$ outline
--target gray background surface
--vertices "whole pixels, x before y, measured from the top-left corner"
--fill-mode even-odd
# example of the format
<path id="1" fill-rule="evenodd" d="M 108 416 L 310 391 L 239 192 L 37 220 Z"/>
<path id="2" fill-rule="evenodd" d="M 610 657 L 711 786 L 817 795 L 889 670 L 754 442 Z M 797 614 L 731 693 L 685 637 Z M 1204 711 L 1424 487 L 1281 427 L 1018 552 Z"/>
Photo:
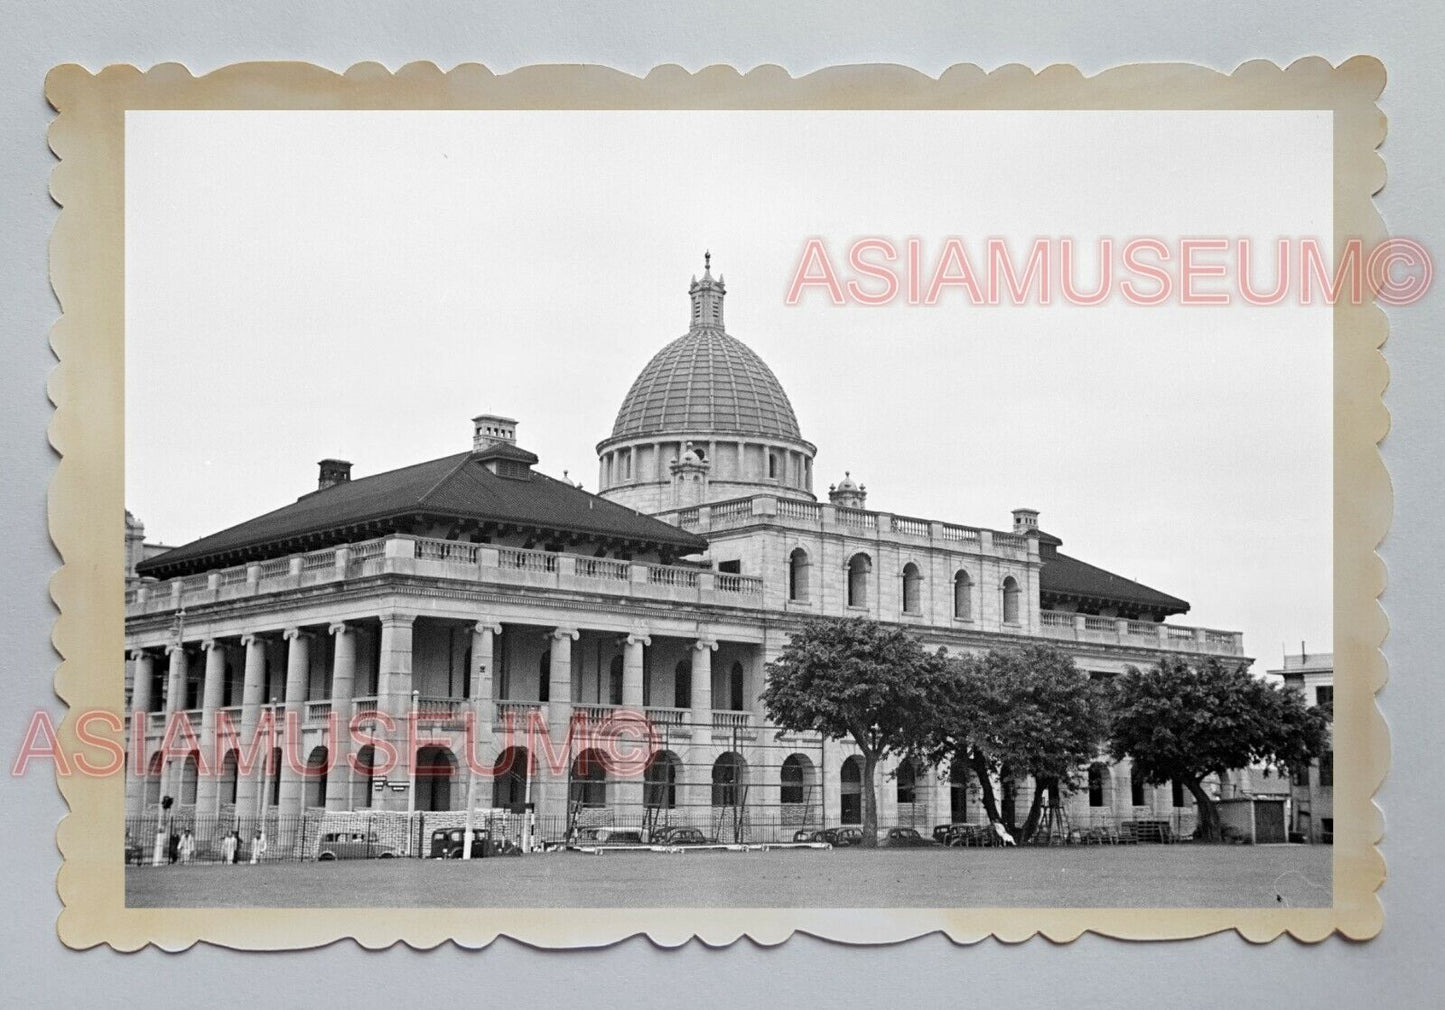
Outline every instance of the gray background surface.
<path id="1" fill-rule="evenodd" d="M 951 63 L 1076 63 L 1087 72 L 1142 59 L 1193 61 L 1226 70 L 1255 57 L 1282 63 L 1316 53 L 1337 62 L 1360 52 L 1379 56 L 1391 75 L 1382 103 L 1391 123 L 1384 153 L 1391 177 L 1378 203 L 1391 229 L 1443 250 L 1440 141 L 1445 79 L 1437 67 L 1442 17 L 1428 2 L 1331 7 L 1302 2 L 1074 5 L 1067 11 L 1037 3 L 906 4 L 735 2 L 703 10 L 661 3 L 567 5 L 397 2 L 316 3 L 270 0 L 225 4 L 0 0 L 0 137 L 0 314 L 6 357 L 1 373 L 7 616 L 0 641 L 9 706 L 0 715 L 0 751 L 12 761 L 29 713 L 42 706 L 58 716 L 46 580 L 59 562 L 47 538 L 45 492 L 54 458 L 46 440 L 45 377 L 53 361 L 45 337 L 58 309 L 46 281 L 46 249 L 56 210 L 46 191 L 52 160 L 43 135 L 52 113 L 41 93 L 45 71 L 55 63 L 184 62 L 196 73 L 244 59 L 307 59 L 339 69 L 359 60 L 483 62 L 498 71 L 538 62 L 596 62 L 641 74 L 656 64 L 778 63 L 797 75 L 834 63 L 893 61 L 936 74 Z M 1390 568 L 1391 681 L 1380 700 L 1392 729 L 1394 771 L 1378 798 L 1386 813 L 1386 927 L 1374 942 L 1250 946 L 1233 936 L 1162 945 L 1126 944 L 1088 937 L 1071 944 L 957 946 L 936 937 L 890 948 L 851 949 L 801 937 L 773 950 L 743 942 L 721 953 L 695 945 L 665 953 L 638 939 L 607 950 L 560 955 L 502 942 L 479 956 L 453 948 L 371 954 L 347 942 L 316 952 L 260 956 L 200 947 L 182 956 L 66 951 L 55 938 L 54 827 L 64 809 L 48 771 L 0 781 L 0 845 L 6 912 L 0 919 L 0 967 L 9 1004 L 75 1001 L 201 1006 L 219 1003 L 355 1006 L 498 1002 L 529 1005 L 933 1005 L 1003 1001 L 1041 1005 L 1432 1006 L 1441 988 L 1438 741 L 1445 690 L 1438 678 L 1439 499 L 1442 296 L 1438 288 L 1420 305 L 1391 312 L 1392 431 L 1383 448 L 1396 490 L 1396 522 L 1382 552 Z"/>

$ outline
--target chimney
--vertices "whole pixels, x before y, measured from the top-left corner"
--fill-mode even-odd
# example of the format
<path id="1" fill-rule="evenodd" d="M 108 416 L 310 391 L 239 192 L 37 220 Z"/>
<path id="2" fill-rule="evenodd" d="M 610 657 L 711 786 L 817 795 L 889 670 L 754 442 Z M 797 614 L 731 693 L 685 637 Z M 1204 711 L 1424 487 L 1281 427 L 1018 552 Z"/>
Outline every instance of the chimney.
<path id="1" fill-rule="evenodd" d="M 1013 532 L 1017 534 L 1025 534 L 1038 530 L 1038 521 L 1039 511 L 1032 509 L 1020 508 L 1012 510 L 1013 522 Z"/>
<path id="2" fill-rule="evenodd" d="M 516 420 L 498 415 L 484 414 L 473 417 L 473 452 L 478 452 L 498 444 L 516 445 Z"/>
<path id="3" fill-rule="evenodd" d="M 319 470 L 318 491 L 325 490 L 338 484 L 350 482 L 352 463 L 344 460 L 327 458 L 318 462 Z"/>

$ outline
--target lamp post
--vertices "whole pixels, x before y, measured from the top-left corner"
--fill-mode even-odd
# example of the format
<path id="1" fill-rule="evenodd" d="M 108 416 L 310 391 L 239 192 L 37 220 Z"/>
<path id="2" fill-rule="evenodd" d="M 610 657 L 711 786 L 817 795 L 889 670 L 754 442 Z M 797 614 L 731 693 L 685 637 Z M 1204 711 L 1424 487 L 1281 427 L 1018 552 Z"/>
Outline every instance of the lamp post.
<path id="1" fill-rule="evenodd" d="M 469 861 L 472 857 L 472 836 L 473 814 L 476 803 L 476 773 L 473 766 L 476 758 L 476 739 L 480 716 L 479 699 L 476 692 L 472 691 L 473 696 L 470 700 L 471 714 L 471 736 L 467 734 L 464 727 L 464 745 L 467 749 L 468 783 L 462 847 L 462 859 Z M 478 666 L 479 682 L 484 681 L 487 666 L 483 663 Z"/>
<path id="2" fill-rule="evenodd" d="M 417 758 L 416 749 L 413 743 L 416 734 L 419 705 L 419 690 L 413 689 L 411 696 L 410 723 L 408 729 L 407 747 L 409 772 L 407 820 L 407 856 L 411 855 L 412 838 L 414 831 L 414 815 L 416 811 L 417 767 Z"/>

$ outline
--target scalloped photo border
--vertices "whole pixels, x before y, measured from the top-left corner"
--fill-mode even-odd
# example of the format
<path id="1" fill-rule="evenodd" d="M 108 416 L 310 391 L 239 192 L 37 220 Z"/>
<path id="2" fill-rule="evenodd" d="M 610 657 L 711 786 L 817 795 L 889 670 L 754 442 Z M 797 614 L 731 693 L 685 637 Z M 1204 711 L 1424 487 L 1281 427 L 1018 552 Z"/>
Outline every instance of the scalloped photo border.
<path id="1" fill-rule="evenodd" d="M 76 752 L 75 713 L 98 708 L 125 715 L 116 659 L 123 655 L 124 116 L 127 110 L 589 109 L 1332 110 L 1334 125 L 1334 219 L 1336 251 L 1345 235 L 1376 243 L 1386 235 L 1371 198 L 1384 186 L 1385 118 L 1376 103 L 1386 81 L 1383 64 L 1363 55 L 1336 65 L 1312 56 L 1282 68 L 1266 61 L 1246 62 L 1230 74 L 1186 64 L 1127 64 L 1089 77 L 1067 64 L 1045 68 L 953 66 L 937 78 L 897 65 L 838 66 L 795 78 L 779 67 L 686 69 L 662 65 L 641 78 L 597 65 L 528 66 L 502 75 L 472 63 L 444 72 L 433 63 L 411 63 L 393 72 L 378 63 L 360 63 L 341 73 L 299 62 L 235 64 L 196 78 L 183 65 L 111 66 L 97 73 L 69 64 L 51 70 L 44 91 L 58 114 L 48 134 L 56 157 L 50 191 L 61 209 L 50 247 L 51 279 L 62 313 L 50 336 L 58 361 L 48 381 L 54 414 L 49 437 L 60 458 L 49 493 L 49 530 L 64 563 L 49 584 L 58 612 L 52 639 L 62 658 L 53 683 L 69 712 L 60 727 L 61 746 Z M 1127 939 L 1189 938 L 1233 929 L 1248 941 L 1373 937 L 1382 928 L 1382 814 L 1371 800 L 1389 765 L 1388 733 L 1374 696 L 1385 680 L 1384 566 L 1374 551 L 1388 530 L 1393 495 L 1377 445 L 1387 432 L 1385 314 L 1375 304 L 1341 305 L 1334 310 L 1334 621 L 1336 750 L 1350 757 L 1335 768 L 1334 905 L 1327 908 L 1144 908 L 786 909 L 128 908 L 124 904 L 122 775 L 57 777 L 70 811 L 58 826 L 59 937 L 67 946 L 182 949 L 203 942 L 241 949 L 296 949 L 352 938 L 369 949 L 394 945 L 483 947 L 502 935 L 547 949 L 600 946 L 641 934 L 661 945 L 783 942 L 797 931 L 845 943 L 890 943 L 940 931 L 959 944 L 984 939 L 1070 941 L 1086 931 Z"/>

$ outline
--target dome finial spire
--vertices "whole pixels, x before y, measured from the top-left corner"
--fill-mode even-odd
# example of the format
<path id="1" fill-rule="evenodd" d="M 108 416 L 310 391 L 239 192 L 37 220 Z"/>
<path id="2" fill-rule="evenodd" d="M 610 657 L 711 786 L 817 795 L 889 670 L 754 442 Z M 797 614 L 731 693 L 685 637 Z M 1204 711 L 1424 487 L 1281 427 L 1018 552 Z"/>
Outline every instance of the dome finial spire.
<path id="1" fill-rule="evenodd" d="M 726 291 L 720 278 L 715 280 L 710 273 L 711 250 L 706 250 L 704 254 L 704 273 L 700 281 L 695 277 L 688 290 L 692 301 L 692 314 L 691 321 L 694 328 L 701 326 L 714 326 L 721 330 L 723 325 L 722 301 Z"/>

